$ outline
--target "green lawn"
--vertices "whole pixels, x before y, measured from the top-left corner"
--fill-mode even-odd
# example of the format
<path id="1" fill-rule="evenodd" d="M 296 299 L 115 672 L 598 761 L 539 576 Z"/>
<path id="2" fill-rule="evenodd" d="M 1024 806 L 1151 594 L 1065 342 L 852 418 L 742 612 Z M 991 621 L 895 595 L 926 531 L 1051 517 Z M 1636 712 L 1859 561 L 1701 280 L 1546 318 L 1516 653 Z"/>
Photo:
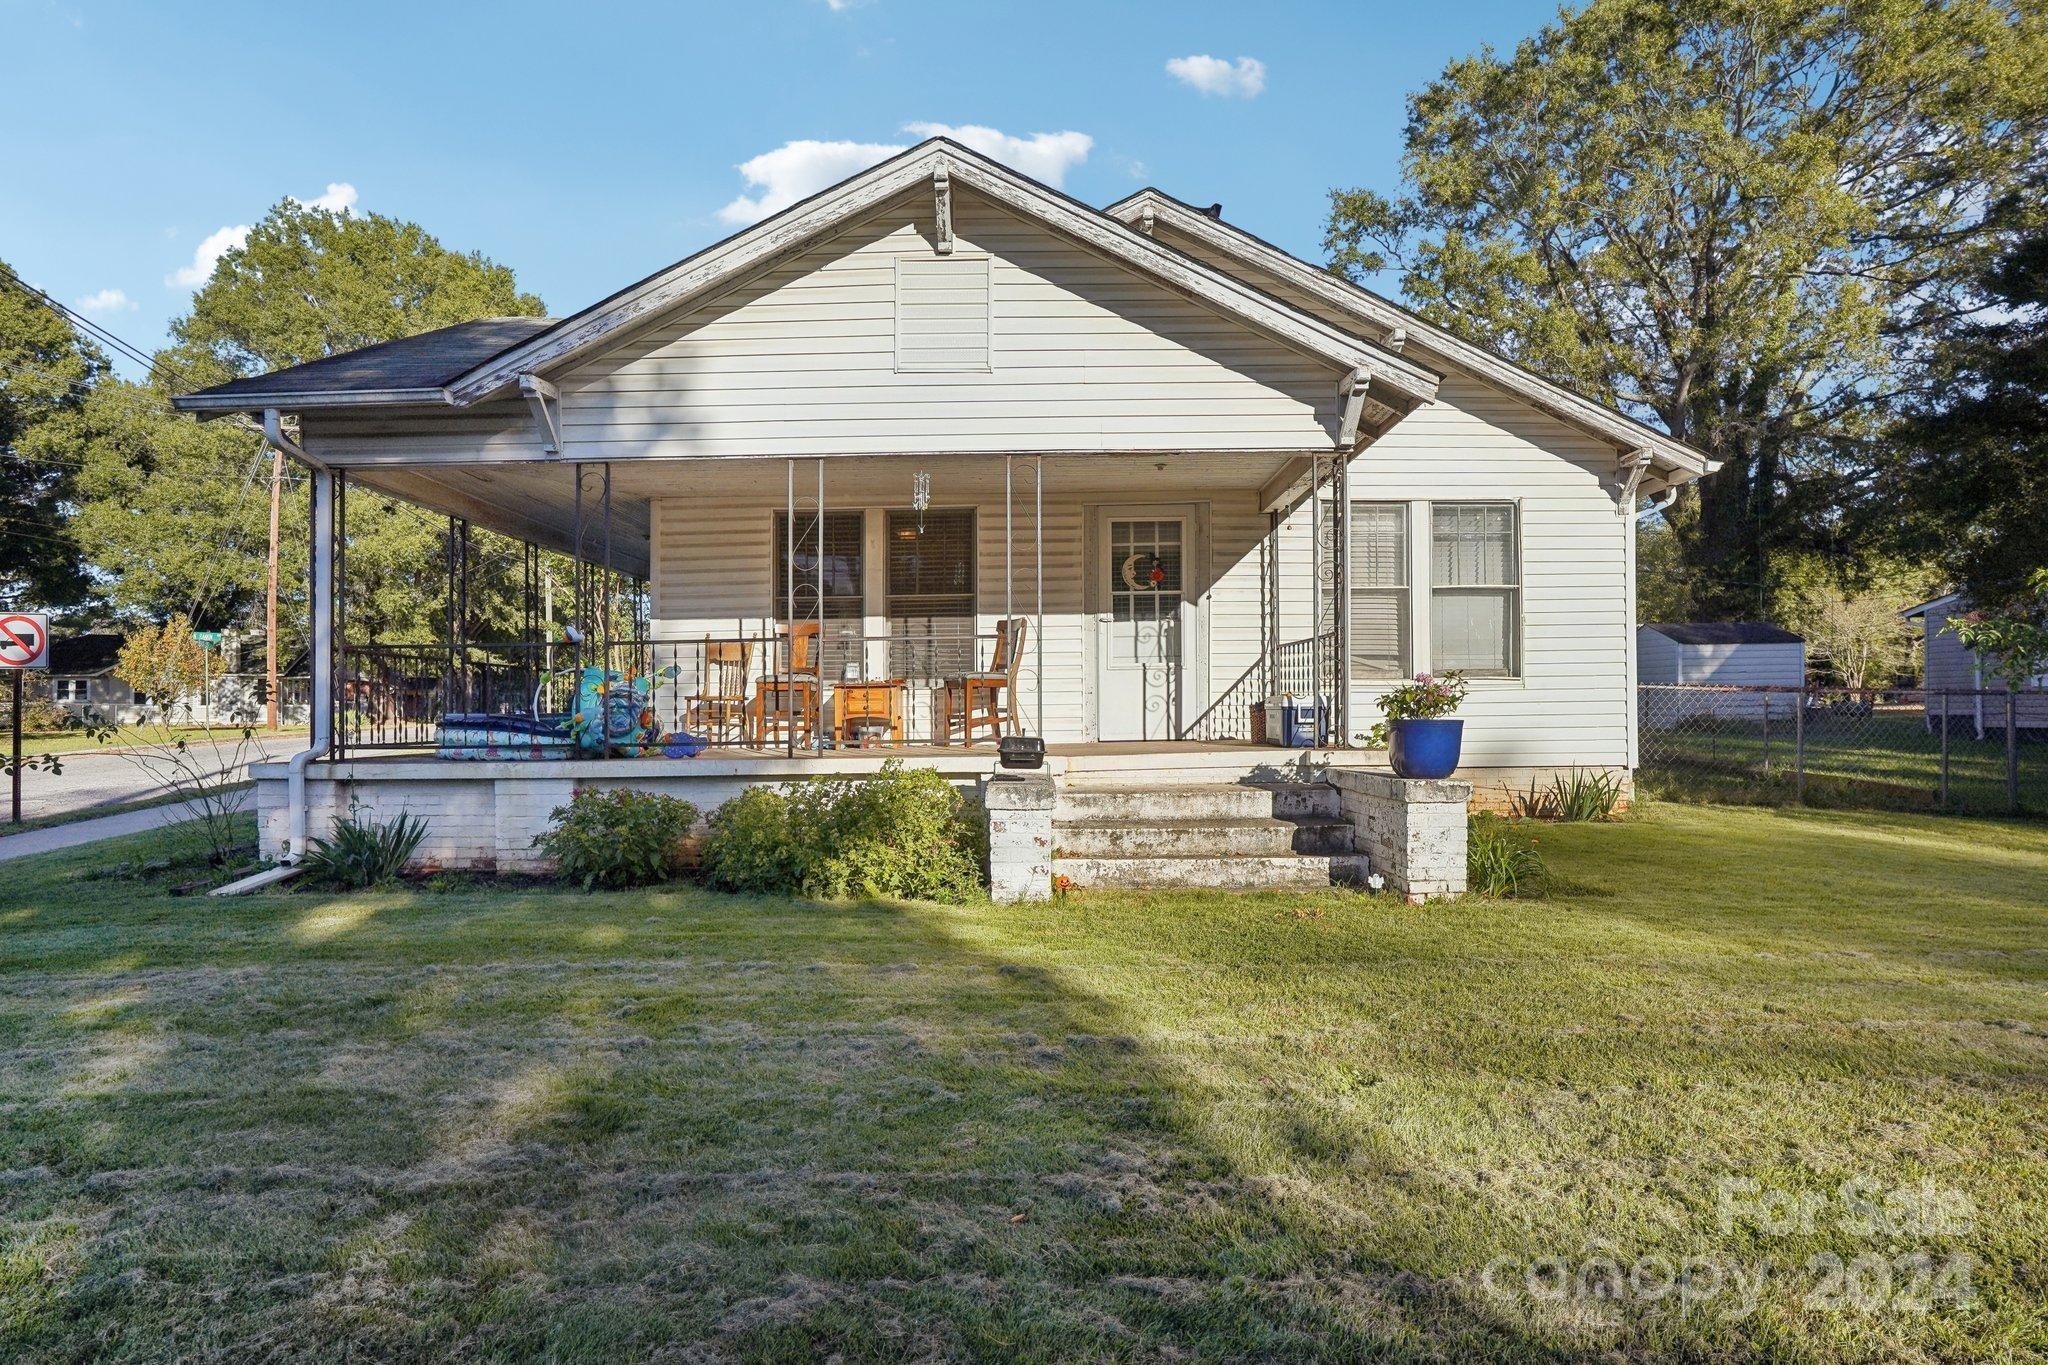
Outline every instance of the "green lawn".
<path id="1" fill-rule="evenodd" d="M 194 744 L 214 743 L 224 747 L 231 746 L 240 740 L 243 727 L 229 726 L 149 725 L 116 728 L 115 734 L 103 741 L 80 729 L 24 736 L 22 749 L 25 756 L 49 753 L 64 755 L 135 746 L 158 747 L 174 744 L 181 740 Z M 252 728 L 257 735 L 304 735 L 305 726 L 285 726 L 274 732 L 266 731 L 259 725 Z"/>
<path id="2" fill-rule="evenodd" d="M 1652 805 L 1627 823 L 1540 830 L 1553 885 L 1543 901 L 1412 906 L 1350 894 L 1097 896 L 1044 907 L 801 904 L 696 893 L 590 895 L 457 889 L 208 902 L 169 896 L 189 870 L 126 871 L 162 845 L 97 848 L 6 868 L 0 915 L 0 1356 L 45 1360 L 194 1359 L 825 1359 L 2025 1359 L 2048 1348 L 2048 827 L 1921 816 Z M 1645 1267 L 1621 1299 L 1547 1293 L 1553 1258 L 1597 1289 L 1604 1257 Z M 1860 1228 L 1840 1189 L 1866 1197 L 1909 1191 L 1927 1219 Z M 1924 1303 L 1919 1253 L 1973 1301 Z M 1857 1294 L 1833 1294 L 1824 1256 L 1860 1267 Z M 1774 1229 L 1744 1212 L 1771 1198 L 1796 1214 Z M 1690 1265 L 1687 1299 L 1666 1291 L 1663 1266 Z"/>

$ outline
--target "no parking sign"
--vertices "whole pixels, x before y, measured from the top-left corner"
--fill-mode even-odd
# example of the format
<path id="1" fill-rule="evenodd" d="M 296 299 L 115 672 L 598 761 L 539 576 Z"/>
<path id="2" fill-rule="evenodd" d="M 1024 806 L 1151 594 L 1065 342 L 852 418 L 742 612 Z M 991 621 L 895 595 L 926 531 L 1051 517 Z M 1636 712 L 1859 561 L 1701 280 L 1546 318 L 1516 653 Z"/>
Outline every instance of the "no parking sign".
<path id="1" fill-rule="evenodd" d="M 0 667 L 11 669 L 34 669 L 47 667 L 50 635 L 47 615 L 40 613 L 13 613 L 0 614 Z"/>

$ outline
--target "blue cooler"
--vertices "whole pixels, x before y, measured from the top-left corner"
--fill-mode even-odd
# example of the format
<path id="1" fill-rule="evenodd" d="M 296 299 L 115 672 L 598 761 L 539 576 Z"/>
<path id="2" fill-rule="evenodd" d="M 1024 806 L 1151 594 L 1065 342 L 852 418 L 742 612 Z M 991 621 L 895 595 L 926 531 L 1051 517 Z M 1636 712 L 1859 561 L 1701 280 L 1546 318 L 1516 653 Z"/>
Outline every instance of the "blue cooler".
<path id="1" fill-rule="evenodd" d="M 1319 698 L 1289 696 L 1276 699 L 1269 704 L 1269 727 L 1275 714 L 1278 718 L 1277 732 L 1279 744 L 1284 747 L 1317 747 L 1328 740 L 1328 705 Z"/>

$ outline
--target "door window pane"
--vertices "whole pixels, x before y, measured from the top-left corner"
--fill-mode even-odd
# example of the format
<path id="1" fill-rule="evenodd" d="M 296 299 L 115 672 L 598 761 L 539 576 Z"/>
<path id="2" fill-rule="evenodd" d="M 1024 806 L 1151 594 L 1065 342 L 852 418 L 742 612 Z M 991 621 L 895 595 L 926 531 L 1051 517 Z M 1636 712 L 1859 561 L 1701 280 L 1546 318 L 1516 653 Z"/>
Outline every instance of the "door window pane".
<path id="1" fill-rule="evenodd" d="M 890 675 L 917 680 L 958 676 L 980 667 L 975 643 L 976 607 L 976 520 L 972 509 L 891 511 L 886 514 L 887 615 L 890 623 Z"/>
<path id="2" fill-rule="evenodd" d="M 1355 503 L 1351 504 L 1351 648 L 1353 677 L 1362 680 L 1394 679 L 1407 676 L 1408 638 L 1407 508 L 1404 504 Z"/>
<path id="3" fill-rule="evenodd" d="M 1514 676 L 1519 672 L 1518 639 L 1520 580 L 1514 505 L 1502 503 L 1457 504 L 1439 503 L 1432 507 L 1431 653 L 1433 666 L 1438 672 L 1456 670 L 1476 676 Z"/>

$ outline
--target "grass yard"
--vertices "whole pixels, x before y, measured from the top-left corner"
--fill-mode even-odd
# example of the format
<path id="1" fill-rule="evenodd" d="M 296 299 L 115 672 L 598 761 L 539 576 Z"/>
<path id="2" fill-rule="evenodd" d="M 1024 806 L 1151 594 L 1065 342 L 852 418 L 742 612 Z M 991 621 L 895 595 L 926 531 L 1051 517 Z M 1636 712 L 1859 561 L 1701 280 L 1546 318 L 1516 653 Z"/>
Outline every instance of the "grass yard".
<path id="1" fill-rule="evenodd" d="M 52 753 L 60 755 L 79 754 L 136 747 L 157 748 L 174 745 L 181 741 L 195 747 L 215 744 L 226 751 L 241 741 L 243 726 L 210 726 L 146 724 L 137 726 L 118 727 L 112 736 L 102 741 L 81 728 L 24 736 L 22 750 L 25 756 Z M 260 724 L 250 727 L 258 737 L 306 735 L 306 726 L 284 726 L 274 732 L 266 730 Z"/>
<path id="2" fill-rule="evenodd" d="M 1411 907 L 1351 894 L 1094 896 L 1036 908 L 806 904 L 675 893 L 591 895 L 450 888 L 205 902 L 169 897 L 176 870 L 133 881 L 111 845 L 9 867 L 0 908 L 0 1355 L 58 1361 L 145 1359 L 789 1359 L 2003 1360 L 2048 1353 L 2048 827 L 1907 815 L 1652 805 L 1627 823 L 1540 830 L 1553 877 L 1546 900 Z"/>

